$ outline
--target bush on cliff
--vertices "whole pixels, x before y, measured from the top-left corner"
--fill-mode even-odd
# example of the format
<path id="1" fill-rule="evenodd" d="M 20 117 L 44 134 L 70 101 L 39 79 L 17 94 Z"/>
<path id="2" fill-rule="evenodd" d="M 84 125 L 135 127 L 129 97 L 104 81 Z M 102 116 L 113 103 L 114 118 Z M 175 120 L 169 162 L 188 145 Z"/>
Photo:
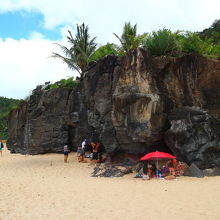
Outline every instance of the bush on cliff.
<path id="1" fill-rule="evenodd" d="M 198 32 L 198 34 L 201 38 L 202 39 L 204 40 L 211 39 L 213 43 L 217 45 L 219 42 L 220 44 L 220 19 L 216 20 L 215 20 L 211 26 L 211 27 L 208 28 L 203 30 L 202 32 Z"/>
<path id="2" fill-rule="evenodd" d="M 170 30 L 166 29 L 162 29 L 162 30 L 155 31 L 147 37 L 146 36 L 145 41 L 143 45 L 143 48 L 149 51 L 153 55 L 159 56 L 163 55 L 167 55 L 171 54 L 175 51 L 178 50 L 178 46 L 177 35 L 172 33 Z"/>
<path id="3" fill-rule="evenodd" d="M 118 48 L 115 44 L 111 44 L 109 43 L 107 44 L 102 46 L 97 49 L 92 55 L 90 59 L 90 62 L 99 60 L 100 59 L 106 56 L 107 55 L 116 55 L 116 56 L 120 55 L 118 49 Z"/>
<path id="4" fill-rule="evenodd" d="M 56 82 L 52 84 L 48 84 L 45 86 L 44 87 L 46 88 L 42 88 L 46 90 L 47 90 L 55 88 L 75 88 L 78 84 L 79 82 L 72 77 L 71 77 L 67 79 L 61 79 L 61 80 Z"/>
<path id="5" fill-rule="evenodd" d="M 181 46 L 181 50 L 184 52 L 188 53 L 192 53 L 203 54 L 205 50 L 205 43 L 196 33 L 192 32 L 187 32 L 181 35 L 180 35 L 178 40 Z"/>
<path id="6" fill-rule="evenodd" d="M 186 32 L 178 36 L 178 40 L 180 45 L 181 51 L 188 53 L 196 53 L 202 55 L 213 55 L 211 56 L 216 57 L 220 56 L 220 42 L 217 44 L 214 43 L 214 39 L 209 38 L 205 39 L 205 40 L 200 37 L 198 33 L 192 32 Z"/>

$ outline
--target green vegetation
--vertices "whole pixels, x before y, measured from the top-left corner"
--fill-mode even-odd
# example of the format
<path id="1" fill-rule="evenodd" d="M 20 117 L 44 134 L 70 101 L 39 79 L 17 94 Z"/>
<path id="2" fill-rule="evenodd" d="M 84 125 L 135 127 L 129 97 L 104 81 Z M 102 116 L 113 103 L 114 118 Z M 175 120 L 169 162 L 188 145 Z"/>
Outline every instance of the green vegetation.
<path id="1" fill-rule="evenodd" d="M 219 38 L 220 30 L 216 30 L 212 32 L 211 31 L 212 35 L 205 35 L 207 36 L 202 38 L 200 33 L 185 31 L 178 31 L 174 33 L 167 29 L 163 29 L 154 32 L 146 37 L 143 46 L 143 48 L 150 51 L 152 55 L 158 56 L 165 55 L 177 56 L 183 53 L 194 53 L 215 58 L 220 58 L 220 42 Z M 208 36 L 212 36 L 209 39 Z"/>
<path id="2" fill-rule="evenodd" d="M 188 53 L 192 53 L 203 54 L 205 50 L 205 43 L 199 36 L 199 35 L 193 32 L 186 32 L 181 35 L 180 35 L 178 39 L 181 46 L 181 50 L 184 52 Z"/>
<path id="3" fill-rule="evenodd" d="M 120 55 L 119 52 L 118 48 L 115 44 L 111 44 L 109 43 L 107 44 L 102 46 L 97 49 L 92 55 L 90 59 L 90 62 L 99 60 L 100 59 L 107 55 L 116 55 L 116 56 Z"/>
<path id="4" fill-rule="evenodd" d="M 126 22 L 123 28 L 122 34 L 120 37 L 114 33 L 116 37 L 120 42 L 120 46 L 111 43 L 101 46 L 97 49 L 96 48 L 95 37 L 91 41 L 88 32 L 88 26 L 83 25 L 77 25 L 77 33 L 74 39 L 72 34 L 69 30 L 68 32 L 67 40 L 71 45 L 70 49 L 62 45 L 58 44 L 64 52 L 65 56 L 60 55 L 56 53 L 53 53 L 53 57 L 62 59 L 71 69 L 76 69 L 81 75 L 89 63 L 89 62 L 96 61 L 107 55 L 112 55 L 123 56 L 131 49 L 141 47 L 149 51 L 153 56 L 181 56 L 187 53 L 194 53 L 209 57 L 211 58 L 220 59 L 220 20 L 216 20 L 210 27 L 200 32 L 178 31 L 174 33 L 165 28 L 151 33 L 137 34 L 137 23 L 133 27 L 130 22 Z M 50 88 L 55 87 L 60 87 L 59 83 L 50 86 Z"/>
<path id="5" fill-rule="evenodd" d="M 144 39 L 146 36 L 146 34 L 138 35 L 137 34 L 137 24 L 135 24 L 132 28 L 132 26 L 129 21 L 127 24 L 126 22 L 123 28 L 123 32 L 120 38 L 115 32 L 114 34 L 120 42 L 121 43 L 121 47 L 120 49 L 122 53 L 127 53 L 130 49 L 134 49 L 140 47 L 138 46 L 142 46 Z"/>
<path id="6" fill-rule="evenodd" d="M 67 79 L 61 79 L 61 80 L 56 82 L 52 84 L 48 83 L 45 83 L 45 86 L 41 86 L 43 87 L 43 89 L 47 90 L 55 88 L 74 88 L 78 85 L 78 81 L 76 80 L 72 77 L 71 77 Z"/>
<path id="7" fill-rule="evenodd" d="M 13 109 L 17 107 L 20 102 L 20 100 L 14 99 L 9 99 L 4 97 L 0 97 L 0 138 L 3 139 L 7 139 L 7 119 L 9 112 Z"/>
<path id="8" fill-rule="evenodd" d="M 220 42 L 216 44 L 214 42 L 211 38 L 203 40 L 198 33 L 192 32 L 185 32 L 185 33 L 179 36 L 179 41 L 181 48 L 180 46 L 181 51 L 188 53 L 196 53 L 202 55 L 209 56 L 207 55 L 212 55 L 217 58 L 220 57 Z"/>
<path id="9" fill-rule="evenodd" d="M 173 52 L 178 50 L 178 47 L 177 34 L 173 34 L 170 30 L 166 29 L 161 29 L 163 30 L 155 31 L 146 37 L 143 46 L 143 48 L 150 51 L 151 53 L 152 54 L 157 56 L 164 55 L 173 54 Z"/>
<path id="10" fill-rule="evenodd" d="M 77 32 L 75 38 L 72 35 L 71 31 L 68 31 L 69 35 L 68 37 L 67 35 L 67 39 L 68 43 L 72 46 L 69 48 L 63 45 L 59 44 L 56 44 L 62 49 L 65 56 L 63 56 L 57 53 L 53 53 L 52 57 L 61 59 L 65 63 L 67 64 L 70 69 L 73 69 L 77 71 L 81 74 L 83 73 L 85 69 L 89 62 L 91 56 L 94 52 L 96 48 L 95 38 L 94 38 L 90 40 L 90 37 L 88 31 L 88 26 L 85 26 L 84 23 L 81 25 L 77 25 Z"/>
<path id="11" fill-rule="evenodd" d="M 220 18 L 219 20 L 215 20 L 211 26 L 212 27 L 203 30 L 202 32 L 198 32 L 197 34 L 199 35 L 202 40 L 211 40 L 214 44 L 218 44 L 220 41 Z"/>

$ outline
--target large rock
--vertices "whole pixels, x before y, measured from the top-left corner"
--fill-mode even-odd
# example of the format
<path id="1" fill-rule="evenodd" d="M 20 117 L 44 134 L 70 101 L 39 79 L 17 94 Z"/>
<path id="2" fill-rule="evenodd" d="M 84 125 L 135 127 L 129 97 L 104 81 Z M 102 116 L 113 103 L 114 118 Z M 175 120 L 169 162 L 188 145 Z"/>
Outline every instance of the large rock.
<path id="1" fill-rule="evenodd" d="M 220 61 L 211 60 L 197 55 L 187 55 L 180 58 L 153 57 L 147 52 L 141 49 L 132 50 L 124 57 L 107 56 L 96 63 L 92 63 L 87 69 L 76 90 L 66 89 L 38 90 L 30 97 L 30 101 L 11 113 L 9 120 L 9 136 L 8 147 L 16 152 L 33 154 L 51 152 L 61 152 L 65 142 L 69 142 L 74 150 L 85 136 L 90 140 L 100 140 L 104 145 L 107 152 L 113 155 L 117 152 L 139 154 L 157 150 L 170 151 L 164 141 L 164 135 L 171 125 L 167 117 L 173 110 L 186 106 L 199 107 L 215 117 L 220 118 Z M 192 157 L 195 157 L 201 151 L 198 147 Z M 183 158 L 188 162 L 192 162 L 187 156 Z M 190 143 L 183 148 L 191 148 Z M 205 161 L 209 156 L 204 156 Z M 210 166 L 210 161 L 205 167 Z M 203 161 L 201 166 L 207 163 Z M 210 153 L 205 151 L 205 155 Z"/>
<path id="2" fill-rule="evenodd" d="M 197 108 L 192 108 L 186 107 L 177 109 L 170 114 L 168 118 L 171 124 L 170 129 L 166 132 L 165 136 L 165 140 L 167 144 L 177 157 L 180 160 L 187 162 L 189 165 L 193 163 L 199 167 L 200 169 L 211 168 L 218 166 L 220 166 L 220 121 L 206 112 Z"/>
<path id="3" fill-rule="evenodd" d="M 204 177 L 204 172 L 197 167 L 193 162 L 188 169 L 184 172 L 184 176 L 187 176 L 200 178 Z"/>
<path id="4" fill-rule="evenodd" d="M 12 110 L 9 115 L 8 118 L 9 118 L 8 123 L 9 133 L 9 137 L 7 141 L 7 148 L 13 152 L 17 152 L 25 154 L 26 152 L 24 146 L 25 133 L 26 119 L 27 111 L 28 107 L 28 103 L 24 101 L 22 101 L 17 109 Z"/>
<path id="5" fill-rule="evenodd" d="M 73 90 L 65 89 L 54 89 L 49 91 L 37 90 L 30 98 L 29 103 L 23 103 L 19 109 L 12 111 L 9 117 L 9 137 L 7 143 L 9 150 L 14 151 L 18 153 L 31 154 L 35 154 L 51 152 L 62 152 L 64 143 L 68 143 L 68 129 L 70 106 L 70 98 Z"/>

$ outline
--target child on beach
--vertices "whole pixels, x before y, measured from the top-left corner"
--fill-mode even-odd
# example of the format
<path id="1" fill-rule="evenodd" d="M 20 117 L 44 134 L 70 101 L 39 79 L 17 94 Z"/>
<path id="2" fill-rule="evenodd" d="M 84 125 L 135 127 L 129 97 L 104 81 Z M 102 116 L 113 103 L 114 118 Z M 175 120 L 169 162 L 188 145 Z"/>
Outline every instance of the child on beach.
<path id="1" fill-rule="evenodd" d="M 70 149 L 69 151 L 69 147 L 68 144 L 65 144 L 64 149 L 64 163 L 67 163 L 68 156 Z"/>

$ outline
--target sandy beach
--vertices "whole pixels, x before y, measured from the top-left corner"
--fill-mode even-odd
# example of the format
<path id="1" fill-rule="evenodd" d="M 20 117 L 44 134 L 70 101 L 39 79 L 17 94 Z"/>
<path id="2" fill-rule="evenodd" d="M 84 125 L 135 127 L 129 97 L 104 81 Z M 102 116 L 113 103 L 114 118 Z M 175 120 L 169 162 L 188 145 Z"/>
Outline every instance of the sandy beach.
<path id="1" fill-rule="evenodd" d="M 63 164 L 63 155 L 59 154 L 51 154 L 32 156 L 28 155 L 10 154 L 4 147 L 3 155 L 0 159 L 0 219 L 3 220 L 45 220 L 88 220 L 93 219 L 134 220 L 176 219 L 177 220 L 220 220 L 220 211 L 219 207 L 220 199 L 220 177 L 206 177 L 201 179 L 195 178 L 181 177 L 172 181 L 157 179 L 146 181 L 140 179 L 132 178 L 134 174 L 119 178 L 100 178 L 90 177 L 93 166 L 89 163 L 85 164 L 78 164 L 75 152 L 69 155 L 69 163 Z"/>

